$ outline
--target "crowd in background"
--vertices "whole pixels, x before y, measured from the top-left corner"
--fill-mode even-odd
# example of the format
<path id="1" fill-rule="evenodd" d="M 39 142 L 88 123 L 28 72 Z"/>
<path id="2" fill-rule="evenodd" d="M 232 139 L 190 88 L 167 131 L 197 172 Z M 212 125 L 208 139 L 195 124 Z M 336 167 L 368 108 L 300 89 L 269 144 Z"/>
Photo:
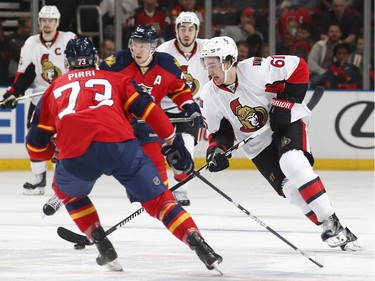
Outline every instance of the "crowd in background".
<path id="1" fill-rule="evenodd" d="M 310 88 L 314 88 L 320 84 L 328 89 L 362 89 L 362 84 L 364 39 L 363 38 L 363 0 L 279 0 L 276 9 L 277 23 L 276 54 L 280 55 L 289 54 L 297 55 L 307 60 L 311 74 Z M 254 56 L 265 57 L 269 55 L 268 38 L 269 21 L 268 16 L 268 1 L 239 1 L 213 0 L 212 34 L 204 34 L 204 28 L 201 28 L 199 37 L 204 38 L 223 35 L 231 36 L 238 43 L 239 61 Z M 154 26 L 158 33 L 160 43 L 171 39 L 175 36 L 174 31 L 174 20 L 181 11 L 194 11 L 198 16 L 203 27 L 205 18 L 204 1 L 186 0 L 165 1 L 161 0 L 121 0 L 122 13 L 122 46 L 126 49 L 129 36 L 136 26 L 140 24 L 149 24 Z M 101 57 L 105 57 L 115 51 L 114 32 L 115 0 L 84 0 L 78 1 L 66 0 L 63 5 L 58 1 L 45 1 L 49 5 L 56 5 L 62 13 L 59 30 L 77 32 L 76 11 L 77 6 L 84 4 L 99 5 L 103 22 L 104 41 L 100 42 L 93 38 L 100 52 Z M 30 36 L 31 26 L 30 18 L 19 18 L 18 27 L 14 33 L 5 35 L 0 20 L 0 85 L 10 85 L 16 74 L 20 49 L 24 41 Z M 96 30 L 99 20 L 89 11 L 85 11 L 82 17 L 85 30 Z M 370 87 L 374 89 L 374 53 L 371 51 L 370 72 Z M 374 15 L 372 12 L 372 35 L 374 34 L 373 25 Z M 374 37 L 371 37 L 371 44 L 373 50 Z"/>

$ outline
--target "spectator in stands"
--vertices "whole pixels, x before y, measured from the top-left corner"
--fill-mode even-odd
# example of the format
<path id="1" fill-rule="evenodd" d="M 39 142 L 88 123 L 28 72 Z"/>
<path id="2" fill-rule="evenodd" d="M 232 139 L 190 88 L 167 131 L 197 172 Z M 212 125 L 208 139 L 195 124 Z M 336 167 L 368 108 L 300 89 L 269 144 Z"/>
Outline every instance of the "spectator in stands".
<path id="1" fill-rule="evenodd" d="M 256 14 L 255 10 L 249 7 L 247 7 L 241 12 L 240 19 L 240 23 L 237 25 L 229 25 L 224 28 L 221 33 L 220 36 L 228 36 L 232 38 L 235 42 L 242 41 L 246 41 L 249 36 L 251 35 L 255 35 L 260 38 L 263 43 L 263 35 L 259 32 L 257 31 L 255 27 L 256 21 Z"/>
<path id="2" fill-rule="evenodd" d="M 173 35 L 171 31 L 171 21 L 166 10 L 158 5 L 158 0 L 143 0 L 143 4 L 134 11 L 130 17 L 128 21 L 128 27 L 127 38 L 129 38 L 131 33 L 134 31 L 137 26 L 142 25 L 151 25 L 156 29 L 159 40 L 159 44 L 163 43 L 164 41 L 172 39 Z"/>
<path id="3" fill-rule="evenodd" d="M 178 5 L 172 7 L 169 13 L 171 18 L 171 26 L 175 26 L 175 21 L 178 16 L 182 11 L 187 12 L 195 12 L 200 22 L 200 27 L 204 27 L 205 13 L 204 8 L 199 5 L 198 5 L 196 0 L 178 0 Z M 204 29 L 205 28 L 200 28 L 198 36 L 199 38 L 203 38 L 205 37 L 204 33 Z"/>
<path id="4" fill-rule="evenodd" d="M 19 60 L 20 52 L 21 48 L 26 40 L 31 34 L 31 21 L 30 17 L 23 17 L 18 19 L 18 27 L 16 33 L 11 35 L 8 39 L 6 43 L 6 47 L 9 52 L 9 63 L 7 69 L 7 84 L 11 84 L 13 81 L 17 72 Z"/>
<path id="5" fill-rule="evenodd" d="M 298 56 L 302 58 L 307 62 L 308 55 L 314 43 L 312 39 L 312 30 L 311 25 L 306 23 L 303 23 L 298 26 L 295 38 L 292 42 L 288 49 L 288 54 L 292 54 Z"/>
<path id="6" fill-rule="evenodd" d="M 284 0 L 277 8 L 276 12 L 278 29 L 277 33 L 276 52 L 279 54 L 285 54 L 295 38 L 299 25 L 303 23 L 312 24 L 312 19 L 310 15 L 310 11 L 306 8 L 300 5 L 300 0 Z"/>
<path id="7" fill-rule="evenodd" d="M 340 42 L 341 34 L 340 25 L 334 24 L 328 27 L 328 38 L 317 42 L 314 44 L 308 56 L 308 64 L 310 71 L 310 88 L 314 88 L 319 85 L 323 86 L 325 85 L 326 75 L 327 71 L 332 63 L 334 47 Z"/>
<path id="8" fill-rule="evenodd" d="M 338 89 L 353 90 L 361 88 L 361 76 L 358 68 L 350 63 L 349 62 L 351 52 L 351 48 L 349 44 L 345 43 L 340 43 L 335 46 L 334 51 L 334 57 L 336 62 L 332 63 L 327 73 L 326 86 L 327 89 Z"/>
<path id="9" fill-rule="evenodd" d="M 265 58 L 269 56 L 270 56 L 270 52 L 269 45 L 267 44 L 263 44 L 262 48 L 261 49 L 261 57 Z"/>
<path id="10" fill-rule="evenodd" d="M 238 52 L 238 56 L 237 60 L 240 61 L 244 60 L 248 58 L 249 58 L 249 50 L 250 50 L 249 46 L 246 41 L 239 41 L 237 42 L 236 43 Z"/>
<path id="11" fill-rule="evenodd" d="M 358 37 L 356 41 L 356 46 L 354 50 L 351 55 L 350 62 L 357 67 L 359 69 L 361 76 L 363 72 L 363 58 L 364 44 L 364 40 L 362 37 Z M 373 59 L 373 56 L 372 57 Z"/>
<path id="12" fill-rule="evenodd" d="M 0 19 L 0 85 L 6 85 L 7 75 L 7 67 L 9 59 L 8 60 L 9 55 L 5 47 L 6 37 L 3 28 L 2 22 Z"/>
<path id="13" fill-rule="evenodd" d="M 114 28 L 115 6 L 115 0 L 101 0 L 100 5 L 101 16 L 103 17 L 103 28 L 104 38 L 114 40 Z M 122 26 L 123 30 L 126 30 L 127 21 L 128 19 L 135 9 L 139 7 L 138 0 L 121 0 L 121 18 Z"/>
<path id="14" fill-rule="evenodd" d="M 99 56 L 101 61 L 112 54 L 116 51 L 115 43 L 113 40 L 109 39 L 105 39 L 100 45 Z"/>
<path id="15" fill-rule="evenodd" d="M 359 32 L 359 26 L 356 18 L 348 11 L 348 7 L 347 0 L 332 0 L 332 9 L 325 12 L 323 16 L 321 26 L 320 24 L 321 29 L 321 33 L 320 38 L 325 40 L 328 36 L 328 27 L 332 24 L 339 24 L 342 34 L 340 39 L 344 42 L 351 44 L 355 44 L 354 43 Z"/>

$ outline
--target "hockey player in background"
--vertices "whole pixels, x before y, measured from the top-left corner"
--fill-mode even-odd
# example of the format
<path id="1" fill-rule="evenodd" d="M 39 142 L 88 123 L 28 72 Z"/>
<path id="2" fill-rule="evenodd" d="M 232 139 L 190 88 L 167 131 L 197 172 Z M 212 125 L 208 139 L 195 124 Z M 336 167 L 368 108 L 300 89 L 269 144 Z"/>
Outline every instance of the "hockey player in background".
<path id="1" fill-rule="evenodd" d="M 96 246 L 99 252 L 96 262 L 101 266 L 105 265 L 111 270 L 122 271 L 116 251 L 106 236 L 95 207 L 89 197 L 96 180 L 103 175 L 113 176 L 124 186 L 132 202 L 140 202 L 148 213 L 162 222 L 173 235 L 193 249 L 209 270 L 215 269 L 222 260 L 203 239 L 197 226 L 189 214 L 175 201 L 172 193 L 166 187 L 153 163 L 145 154 L 135 136 L 126 115 L 132 114 L 147 122 L 164 142 L 163 149 L 167 159 L 173 158 L 172 165 L 185 172 L 191 171 L 194 167 L 192 159 L 185 147 L 181 135 L 177 134 L 165 113 L 153 101 L 152 97 L 140 87 L 128 76 L 121 73 L 112 73 L 97 69 L 98 56 L 93 43 L 87 38 L 71 39 L 67 44 L 65 52 L 70 71 L 54 81 L 46 91 L 36 108 L 26 140 L 27 150 L 32 158 L 40 160 L 52 159 L 56 146 L 51 142 L 52 135 L 56 134 L 56 144 L 59 150 L 58 159 L 56 164 L 53 188 L 56 194 L 63 202 L 72 219 L 78 227 Z"/>
<path id="2" fill-rule="evenodd" d="M 204 126 L 203 121 L 198 104 L 194 102 L 191 89 L 187 83 L 176 59 L 169 54 L 158 52 L 155 51 L 158 38 L 155 30 L 152 26 L 140 25 L 136 29 L 132 34 L 129 43 L 129 49 L 116 52 L 102 62 L 99 67 L 104 70 L 119 72 L 132 77 L 138 85 L 142 87 L 144 91 L 150 94 L 153 98 L 156 104 L 160 105 L 162 99 L 167 96 L 177 105 L 179 109 L 183 111 L 183 117 L 193 117 L 192 126 L 198 128 Z M 157 168 L 165 184 L 168 185 L 168 180 L 165 159 L 161 152 L 161 146 L 163 141 L 159 138 L 148 124 L 140 123 L 134 117 L 131 123 L 134 129 L 136 137 L 140 141 L 145 152 L 152 160 Z"/>
<path id="3" fill-rule="evenodd" d="M 60 17 L 60 13 L 56 6 L 51 6 L 45 5 L 38 14 L 38 21 L 41 32 L 40 34 L 31 36 L 26 40 L 24 45 L 21 50 L 17 73 L 13 84 L 6 92 L 3 96 L 3 103 L 2 108 L 15 108 L 17 104 L 16 98 L 23 96 L 26 90 L 31 87 L 33 93 L 44 92 L 51 83 L 67 71 L 64 61 L 64 52 L 67 42 L 71 39 L 76 37 L 75 33 L 58 31 Z M 30 158 L 31 169 L 33 175 L 32 179 L 23 185 L 23 194 L 28 195 L 43 195 L 45 191 L 47 164 L 45 161 L 40 161 Z M 28 111 L 27 120 L 27 128 L 30 128 L 30 119 L 37 104 L 41 97 L 40 95 L 32 98 Z"/>
<path id="4" fill-rule="evenodd" d="M 202 70 L 200 63 L 200 54 L 203 46 L 207 39 L 201 39 L 197 38 L 199 32 L 200 22 L 197 16 L 194 12 L 181 12 L 177 18 L 175 26 L 176 38 L 164 43 L 157 48 L 157 51 L 171 54 L 174 58 L 178 60 L 180 67 L 184 74 L 187 82 L 190 87 L 195 100 L 199 99 L 199 93 L 202 86 L 208 82 L 208 78 L 207 71 Z M 177 132 L 180 132 L 183 137 L 185 145 L 193 158 L 194 156 L 194 149 L 198 139 L 199 128 L 195 128 L 189 122 L 177 123 L 175 126 Z M 170 118 L 179 118 L 183 117 L 185 113 L 177 108 L 173 108 L 174 103 L 169 97 L 164 97 L 161 104 L 162 108 L 169 109 L 165 111 Z M 188 183 L 174 191 L 174 195 L 179 204 L 183 206 L 190 206 L 190 201 L 187 195 Z M 184 179 L 187 175 L 181 171 L 173 170 L 174 174 L 174 181 L 171 182 L 171 186 L 175 184 L 175 181 L 179 182 Z"/>
<path id="5" fill-rule="evenodd" d="M 232 38 L 224 36 L 210 39 L 204 46 L 201 55 L 202 62 L 212 80 L 202 88 L 200 106 L 206 123 L 206 127 L 210 134 L 206 158 L 209 170 L 214 173 L 226 169 L 230 163 L 223 153 L 234 144 L 234 139 L 240 140 L 244 139 L 264 126 L 270 124 L 270 128 L 246 144 L 243 149 L 247 157 L 252 160 L 260 172 L 280 196 L 286 197 L 290 203 L 296 205 L 313 223 L 322 227 L 321 239 L 331 247 L 339 247 L 343 250 L 358 250 L 357 237 L 346 227 L 338 219 L 328 197 L 326 190 L 319 176 L 312 169 L 314 161 L 309 144 L 306 121 L 312 113 L 303 102 L 308 86 L 309 72 L 305 61 L 295 56 L 272 56 L 265 58 L 253 57 L 237 64 L 237 47 Z"/>

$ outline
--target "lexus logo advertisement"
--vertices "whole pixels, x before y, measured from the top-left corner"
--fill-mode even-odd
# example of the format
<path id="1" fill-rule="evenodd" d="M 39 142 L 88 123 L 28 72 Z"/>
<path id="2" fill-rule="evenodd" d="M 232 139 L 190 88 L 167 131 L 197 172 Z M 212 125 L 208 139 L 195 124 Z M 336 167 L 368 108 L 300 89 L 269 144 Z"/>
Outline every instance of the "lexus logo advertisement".
<path id="1" fill-rule="evenodd" d="M 350 103 L 339 111 L 335 121 L 335 129 L 339 139 L 349 146 L 354 148 L 366 150 L 369 149 L 374 149 L 374 128 L 373 124 L 374 116 L 374 101 L 360 101 L 358 102 Z"/>

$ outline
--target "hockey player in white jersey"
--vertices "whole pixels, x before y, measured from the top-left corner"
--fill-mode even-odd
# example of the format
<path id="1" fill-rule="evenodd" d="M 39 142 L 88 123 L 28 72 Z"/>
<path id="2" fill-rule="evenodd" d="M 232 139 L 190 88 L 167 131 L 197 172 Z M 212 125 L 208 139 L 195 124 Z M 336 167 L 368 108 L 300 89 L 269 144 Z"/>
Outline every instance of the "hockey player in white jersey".
<path id="1" fill-rule="evenodd" d="M 202 86 L 209 81 L 207 71 L 203 70 L 200 63 L 200 54 L 203 46 L 207 39 L 203 39 L 197 38 L 199 32 L 200 22 L 197 16 L 194 12 L 181 12 L 176 19 L 175 28 L 176 38 L 166 42 L 159 46 L 157 51 L 171 54 L 179 63 L 188 84 L 192 90 L 193 95 L 196 100 L 199 96 L 199 93 Z M 181 133 L 183 137 L 185 145 L 192 156 L 194 155 L 194 148 L 197 143 L 199 129 L 192 126 L 187 123 L 176 123 L 176 131 Z M 177 107 L 173 108 L 174 104 L 170 98 L 166 97 L 162 100 L 161 106 L 165 109 L 174 108 L 165 111 L 170 118 L 177 118 L 184 117 L 184 113 L 180 111 Z M 175 190 L 174 195 L 179 204 L 183 206 L 190 206 L 190 201 L 187 195 L 188 183 Z M 173 170 L 174 174 L 174 180 L 178 182 L 184 179 L 187 175 L 181 171 Z M 173 186 L 176 182 L 171 181 Z"/>
<path id="2" fill-rule="evenodd" d="M 265 58 L 254 57 L 237 63 L 237 47 L 232 38 L 224 36 L 210 39 L 204 46 L 201 55 L 202 62 L 212 80 L 203 87 L 200 97 L 201 112 L 204 117 L 209 134 L 209 144 L 206 156 L 208 167 L 211 172 L 216 172 L 226 169 L 230 164 L 223 152 L 233 145 L 235 139 L 241 141 L 264 126 L 271 126 L 265 132 L 256 137 L 243 147 L 246 156 L 253 161 L 257 168 L 279 195 L 287 198 L 291 204 L 296 205 L 314 223 L 322 227 L 321 239 L 331 247 L 339 247 L 343 250 L 358 250 L 357 237 L 339 221 L 331 204 L 322 181 L 312 168 L 314 160 L 310 150 L 306 121 L 312 113 L 303 102 L 308 86 L 309 72 L 305 61 L 295 56 L 272 56 Z"/>
<path id="3" fill-rule="evenodd" d="M 64 60 L 64 52 L 67 42 L 71 39 L 76 37 L 75 33 L 58 31 L 57 29 L 59 25 L 60 17 L 60 13 L 56 6 L 49 6 L 47 5 L 42 7 L 38 15 L 38 20 L 41 33 L 37 35 L 33 35 L 28 38 L 21 50 L 17 74 L 13 83 L 7 90 L 3 97 L 3 103 L 2 108 L 15 108 L 17 104 L 16 98 L 23 96 L 26 90 L 31 86 L 33 93 L 42 92 L 51 84 L 53 80 L 67 72 Z M 28 195 L 41 195 L 45 193 L 47 163 L 30 159 L 33 178 L 24 184 L 23 189 L 23 194 Z M 32 97 L 28 112 L 27 121 L 27 126 L 29 129 L 32 114 L 41 96 Z"/>

